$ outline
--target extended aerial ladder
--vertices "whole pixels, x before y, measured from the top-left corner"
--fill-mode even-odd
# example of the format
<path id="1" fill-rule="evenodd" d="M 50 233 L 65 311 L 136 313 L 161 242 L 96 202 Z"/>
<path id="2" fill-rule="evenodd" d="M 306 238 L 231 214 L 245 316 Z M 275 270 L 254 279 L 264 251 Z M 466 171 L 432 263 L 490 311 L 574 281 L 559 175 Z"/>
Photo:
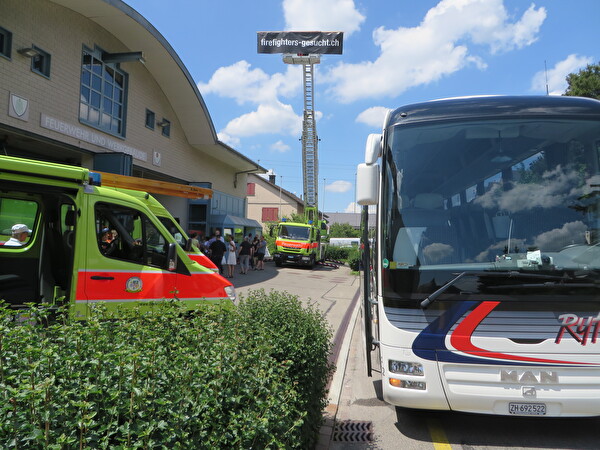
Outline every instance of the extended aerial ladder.
<path id="1" fill-rule="evenodd" d="M 304 220 L 292 223 L 281 217 L 281 222 L 270 231 L 276 231 L 276 249 L 272 256 L 277 266 L 287 262 L 312 266 L 317 263 L 324 263 L 325 245 L 320 239 L 328 232 L 325 220 L 321 220 L 318 208 L 318 138 L 316 127 L 314 104 L 314 64 L 320 64 L 320 54 L 341 54 L 343 32 L 314 32 L 258 32 L 257 37 L 257 48 L 259 53 L 283 53 L 283 62 L 287 64 L 301 65 L 303 77 L 304 106 L 302 136 L 302 161 L 304 200 Z"/>
<path id="2" fill-rule="evenodd" d="M 308 220 L 316 221 L 319 217 L 308 217 L 318 211 L 318 136 L 316 130 L 316 123 L 314 115 L 314 93 L 313 89 L 314 69 L 314 64 L 303 64 L 303 70 L 304 92 L 304 110 L 302 140 L 302 153 L 304 172 L 303 176 L 305 205 L 305 214 Z"/>
<path id="3" fill-rule="evenodd" d="M 314 65 L 320 62 L 320 55 L 288 55 L 283 56 L 283 61 L 288 64 L 302 65 L 303 79 L 303 88 L 304 106 L 302 136 L 302 157 L 305 216 L 307 223 L 315 223 L 319 220 L 318 213 L 318 137 L 316 129 L 316 124 L 314 106 Z"/>
<path id="4" fill-rule="evenodd" d="M 314 65 L 320 62 L 320 55 L 286 54 L 283 58 L 284 63 L 301 65 L 303 74 L 304 110 L 301 143 L 302 141 L 302 161 L 304 200 L 304 222 L 287 222 L 284 218 L 277 226 L 276 250 L 273 255 L 275 263 L 279 266 L 285 262 L 312 266 L 323 261 L 324 257 L 324 246 L 321 242 L 322 232 L 326 232 L 325 222 L 319 220 L 318 201 L 318 136 L 316 130 L 316 124 L 314 106 Z"/>

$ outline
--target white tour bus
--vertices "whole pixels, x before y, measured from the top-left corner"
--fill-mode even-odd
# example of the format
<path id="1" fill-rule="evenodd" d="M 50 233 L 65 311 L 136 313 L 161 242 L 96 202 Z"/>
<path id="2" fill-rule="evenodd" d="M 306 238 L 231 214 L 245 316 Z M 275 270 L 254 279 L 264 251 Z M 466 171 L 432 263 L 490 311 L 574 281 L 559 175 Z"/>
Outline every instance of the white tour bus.
<path id="1" fill-rule="evenodd" d="M 364 237 L 362 286 L 368 368 L 371 374 L 371 351 L 378 351 L 385 400 L 396 406 L 505 415 L 600 416 L 600 101 L 573 97 L 500 97 L 492 96 L 440 100 L 405 106 L 387 114 L 382 134 L 368 136 L 364 163 L 357 167 L 357 202 L 363 206 L 363 223 L 367 223 L 367 205 L 378 205 L 374 246 Z"/>

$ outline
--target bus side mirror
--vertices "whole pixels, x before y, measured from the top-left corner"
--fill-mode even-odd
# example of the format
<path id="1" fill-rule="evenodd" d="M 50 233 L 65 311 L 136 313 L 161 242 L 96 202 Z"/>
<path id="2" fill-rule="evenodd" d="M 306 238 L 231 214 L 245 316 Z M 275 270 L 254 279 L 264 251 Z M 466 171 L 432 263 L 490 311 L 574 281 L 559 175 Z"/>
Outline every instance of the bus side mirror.
<path id="1" fill-rule="evenodd" d="M 174 243 L 170 243 L 168 248 L 167 255 L 167 270 L 171 272 L 175 271 L 177 267 L 177 248 L 178 244 Z"/>
<path id="2" fill-rule="evenodd" d="M 356 202 L 360 205 L 373 205 L 377 204 L 378 196 L 379 166 L 376 164 L 369 165 L 364 163 L 360 163 L 357 168 L 356 189 Z"/>
<path id="3" fill-rule="evenodd" d="M 382 148 L 382 134 L 369 134 L 367 138 L 365 149 L 365 163 L 369 165 L 374 165 L 379 157 L 381 156 Z"/>

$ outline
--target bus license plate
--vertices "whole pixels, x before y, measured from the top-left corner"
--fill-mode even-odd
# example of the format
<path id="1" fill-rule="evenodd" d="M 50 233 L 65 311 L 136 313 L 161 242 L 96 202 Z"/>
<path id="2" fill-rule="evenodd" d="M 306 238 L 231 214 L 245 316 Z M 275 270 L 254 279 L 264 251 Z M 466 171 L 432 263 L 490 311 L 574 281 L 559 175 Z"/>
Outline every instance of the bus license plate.
<path id="1" fill-rule="evenodd" d="M 546 405 L 542 403 L 509 403 L 509 413 L 517 415 L 546 415 Z"/>

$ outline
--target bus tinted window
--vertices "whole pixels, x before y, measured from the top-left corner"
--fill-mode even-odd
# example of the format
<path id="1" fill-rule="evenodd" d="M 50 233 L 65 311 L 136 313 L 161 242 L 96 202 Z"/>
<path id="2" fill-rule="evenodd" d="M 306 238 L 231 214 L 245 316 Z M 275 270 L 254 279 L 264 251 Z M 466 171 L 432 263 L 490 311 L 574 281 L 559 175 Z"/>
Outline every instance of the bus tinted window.
<path id="1" fill-rule="evenodd" d="M 592 120 L 527 120 L 477 121 L 436 125 L 402 126 L 390 130 L 385 165 L 383 210 L 388 211 L 386 228 L 390 238 L 384 240 L 383 256 L 391 269 L 440 269 L 448 264 L 454 266 L 448 270 L 523 269 L 538 269 L 543 266 L 550 270 L 600 268 L 599 204 L 600 194 L 599 157 L 600 151 L 600 125 Z"/>

